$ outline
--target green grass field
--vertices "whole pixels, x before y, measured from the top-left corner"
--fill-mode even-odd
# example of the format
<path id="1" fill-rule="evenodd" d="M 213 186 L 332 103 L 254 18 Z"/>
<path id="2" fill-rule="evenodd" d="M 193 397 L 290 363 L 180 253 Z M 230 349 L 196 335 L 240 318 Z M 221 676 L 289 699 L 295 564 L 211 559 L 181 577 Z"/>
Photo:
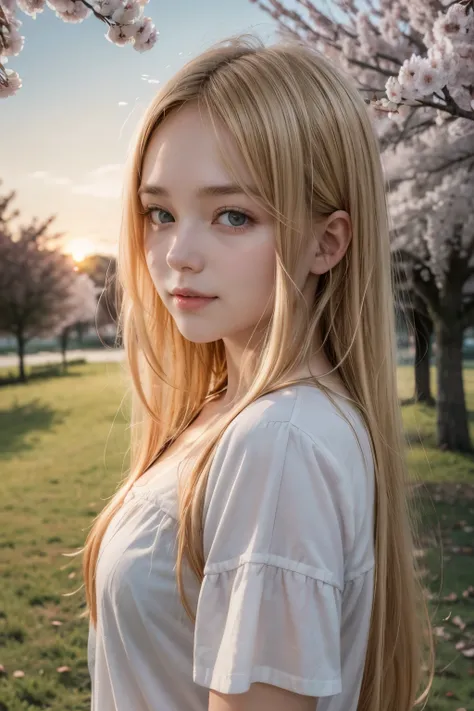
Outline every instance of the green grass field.
<path id="1" fill-rule="evenodd" d="M 69 595 L 80 587 L 80 557 L 69 558 L 63 555 L 81 548 L 93 518 L 113 492 L 128 466 L 127 402 L 124 398 L 125 384 L 121 368 L 116 364 L 72 364 L 65 375 L 57 368 L 44 368 L 41 376 L 24 385 L 11 385 L 0 389 L 0 463 L 2 479 L 2 520 L 0 534 L 0 560 L 2 584 L 0 615 L 0 711 L 29 711 L 40 709 L 55 711 L 87 711 L 90 707 L 90 686 L 86 656 L 88 622 L 79 617 L 84 608 L 83 591 Z M 433 596 L 430 602 L 437 643 L 437 674 L 427 711 L 474 710 L 474 660 L 464 654 L 474 647 L 474 587 L 473 542 L 474 520 L 474 458 L 436 451 L 434 436 L 434 410 L 417 406 L 403 407 L 404 422 L 409 438 L 409 462 L 415 477 L 431 484 L 423 488 L 425 496 L 422 557 L 427 586 Z M 412 370 L 407 367 L 399 370 L 400 398 L 412 395 Z M 465 370 L 469 410 L 474 413 L 474 370 Z"/>

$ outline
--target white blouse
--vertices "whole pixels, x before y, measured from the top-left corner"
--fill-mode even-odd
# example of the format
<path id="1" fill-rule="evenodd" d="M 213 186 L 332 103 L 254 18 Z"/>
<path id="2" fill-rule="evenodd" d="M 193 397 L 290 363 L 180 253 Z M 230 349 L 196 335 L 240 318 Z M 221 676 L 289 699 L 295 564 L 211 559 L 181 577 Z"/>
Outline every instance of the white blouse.
<path id="1" fill-rule="evenodd" d="M 317 711 L 356 711 L 366 653 L 374 585 L 374 470 L 368 435 L 358 412 L 339 395 L 335 398 L 353 426 L 358 437 L 326 396 L 312 385 L 300 384 L 263 396 L 246 408 L 229 426 L 219 444 L 210 471 L 204 507 L 204 579 L 200 586 L 190 571 L 186 571 L 185 582 L 189 600 L 196 612 L 196 624 L 192 625 L 181 604 L 175 583 L 178 466 L 171 459 L 162 463 L 144 484 L 137 482 L 111 522 L 102 541 L 97 568 L 98 627 L 89 626 L 88 661 L 92 687 L 92 711 L 207 711 L 209 688 L 224 693 L 245 693 L 253 682 L 263 682 L 319 699 Z"/>

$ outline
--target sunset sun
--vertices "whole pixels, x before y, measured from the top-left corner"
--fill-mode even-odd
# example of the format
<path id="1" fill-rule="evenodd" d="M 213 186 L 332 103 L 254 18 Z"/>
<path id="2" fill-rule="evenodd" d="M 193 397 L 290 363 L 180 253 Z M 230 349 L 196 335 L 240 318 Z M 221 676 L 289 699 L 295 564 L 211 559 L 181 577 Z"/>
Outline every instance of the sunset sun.
<path id="1" fill-rule="evenodd" d="M 78 238 L 70 241 L 67 245 L 66 250 L 72 257 L 75 262 L 78 263 L 84 260 L 84 258 L 93 253 L 95 249 L 95 247 L 90 239 L 84 238 Z"/>

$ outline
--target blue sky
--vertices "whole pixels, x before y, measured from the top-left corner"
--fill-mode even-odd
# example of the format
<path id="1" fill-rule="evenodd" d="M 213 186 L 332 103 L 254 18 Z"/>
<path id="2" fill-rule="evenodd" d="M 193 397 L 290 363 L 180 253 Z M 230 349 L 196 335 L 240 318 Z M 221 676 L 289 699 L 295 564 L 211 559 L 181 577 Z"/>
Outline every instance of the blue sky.
<path id="1" fill-rule="evenodd" d="M 205 49 L 214 42 L 241 31 L 252 31 L 270 42 L 275 38 L 276 24 L 269 15 L 247 0 L 150 0 L 143 13 L 152 18 L 160 33 L 158 41 L 149 52 L 137 53 L 131 46 L 117 47 L 105 39 L 106 25 L 93 16 L 78 24 L 63 23 L 48 7 L 34 20 L 19 11 L 19 18 L 24 22 L 19 32 L 26 37 L 24 50 L 5 65 L 21 74 L 23 85 L 16 95 L 0 101 L 0 142 L 2 193 L 17 190 L 17 198 L 11 205 L 20 209 L 23 222 L 35 216 L 42 220 L 54 214 L 56 218 L 51 227 L 51 232 L 64 232 L 63 249 L 79 254 L 82 250 L 115 254 L 120 221 L 120 192 L 123 166 L 135 126 L 160 85 L 150 83 L 142 78 L 143 73 L 162 84 L 189 59 Z M 298 3 L 291 1 L 286 6 L 295 8 Z"/>

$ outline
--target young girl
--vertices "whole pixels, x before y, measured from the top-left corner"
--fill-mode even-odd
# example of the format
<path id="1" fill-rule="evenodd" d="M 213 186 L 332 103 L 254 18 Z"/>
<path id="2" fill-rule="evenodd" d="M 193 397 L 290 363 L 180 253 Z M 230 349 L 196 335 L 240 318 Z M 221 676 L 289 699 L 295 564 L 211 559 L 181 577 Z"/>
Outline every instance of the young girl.
<path id="1" fill-rule="evenodd" d="M 123 293 L 121 323 L 133 390 L 131 466 L 129 475 L 93 524 L 84 548 L 84 572 L 90 627 L 88 652 L 93 711 L 377 711 L 409 711 L 417 699 L 424 670 L 432 677 L 433 655 L 428 611 L 415 566 L 403 438 L 398 404 L 388 219 L 378 145 L 365 105 L 356 88 L 329 61 L 299 41 L 283 41 L 267 47 L 256 37 L 245 35 L 221 42 L 186 64 L 155 97 L 142 122 L 128 171 L 118 268 Z"/>

